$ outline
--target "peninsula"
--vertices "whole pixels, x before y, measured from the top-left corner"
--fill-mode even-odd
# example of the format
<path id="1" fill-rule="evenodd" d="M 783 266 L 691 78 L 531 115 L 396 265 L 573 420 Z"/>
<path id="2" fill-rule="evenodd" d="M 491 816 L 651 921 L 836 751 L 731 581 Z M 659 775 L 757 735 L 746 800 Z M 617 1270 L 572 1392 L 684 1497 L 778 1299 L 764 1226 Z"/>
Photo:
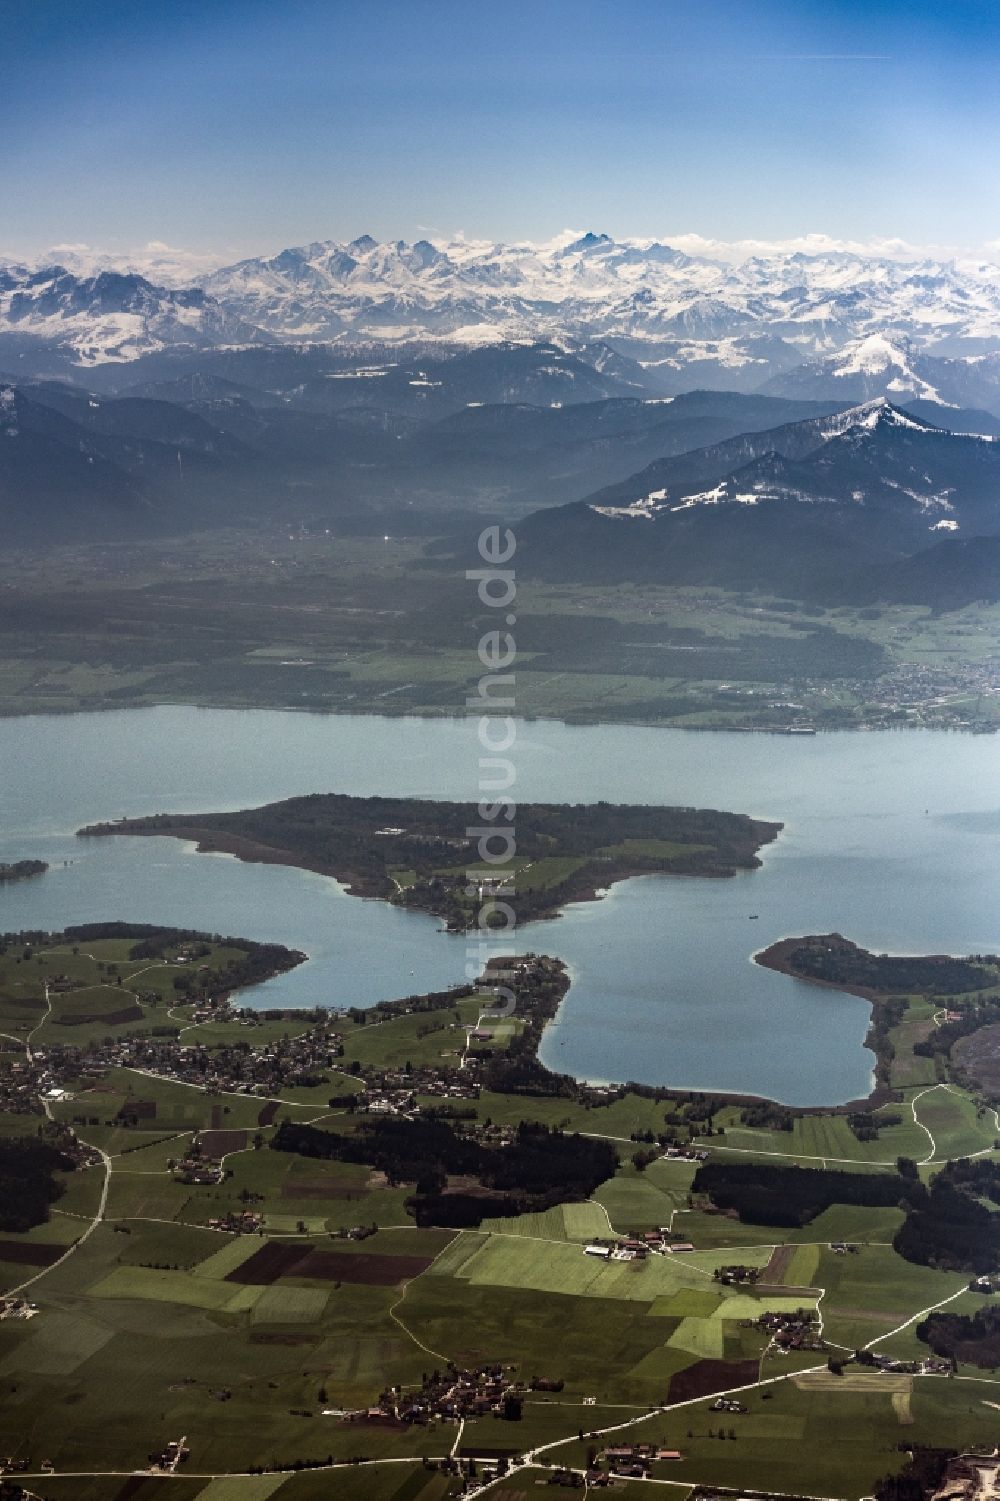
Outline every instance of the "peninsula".
<path id="1" fill-rule="evenodd" d="M 754 955 L 757 964 L 814 985 L 859 995 L 872 1003 L 872 1020 L 865 1044 L 876 1054 L 876 1086 L 866 1106 L 884 1108 L 899 1085 L 914 1082 L 913 1058 L 928 1060 L 934 1078 L 942 1080 L 948 1076 L 993 1098 L 1000 1098 L 1000 1070 L 996 1067 L 1000 1038 L 1000 956 L 989 954 L 964 957 L 940 954 L 918 956 L 874 954 L 837 933 L 783 939 Z"/>
<path id="2" fill-rule="evenodd" d="M 508 904 L 520 922 L 553 916 L 568 902 L 595 898 L 617 881 L 645 873 L 723 877 L 759 866 L 758 849 L 775 839 L 782 826 L 727 812 L 679 807 L 600 804 L 519 804 L 511 822 L 503 815 L 488 824 L 477 804 L 433 800 L 316 794 L 231 813 L 161 814 L 87 826 L 80 836 L 164 835 L 196 842 L 200 851 L 230 853 L 244 860 L 296 866 L 337 878 L 355 895 L 380 898 L 441 917 L 452 932 L 492 924 L 490 903 Z"/>

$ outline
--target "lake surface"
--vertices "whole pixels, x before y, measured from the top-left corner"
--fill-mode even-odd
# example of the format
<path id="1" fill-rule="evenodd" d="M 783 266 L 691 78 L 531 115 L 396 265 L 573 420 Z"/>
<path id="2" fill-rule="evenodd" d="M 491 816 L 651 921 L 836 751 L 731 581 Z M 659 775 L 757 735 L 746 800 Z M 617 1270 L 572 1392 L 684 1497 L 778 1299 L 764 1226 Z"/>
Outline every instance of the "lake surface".
<path id="1" fill-rule="evenodd" d="M 522 926 L 516 945 L 558 955 L 568 964 L 574 985 L 542 1045 L 543 1062 L 579 1077 L 751 1092 L 797 1104 L 836 1103 L 868 1092 L 872 1059 L 862 1045 L 870 1010 L 860 999 L 806 986 L 752 964 L 752 952 L 785 935 L 836 930 L 877 951 L 1000 951 L 1000 739 L 928 732 L 840 734 L 798 738 L 532 722 L 518 724 L 516 795 L 523 801 L 620 801 L 711 806 L 781 821 L 786 827 L 759 870 L 727 881 L 648 877 L 620 884 L 602 901 L 575 905 L 554 921 Z M 304 872 L 202 855 L 169 839 L 77 840 L 74 831 L 89 821 L 153 812 L 233 809 L 313 791 L 471 798 L 478 796 L 478 745 L 473 722 L 163 708 L 0 721 L 0 859 L 43 858 L 53 869 L 40 880 L 0 888 L 0 931 L 94 920 L 156 921 L 279 941 L 309 952 L 310 962 L 246 995 L 248 1004 L 360 1004 L 447 985 L 465 977 L 466 939 L 443 934 L 435 919 L 347 896 L 335 881 Z"/>

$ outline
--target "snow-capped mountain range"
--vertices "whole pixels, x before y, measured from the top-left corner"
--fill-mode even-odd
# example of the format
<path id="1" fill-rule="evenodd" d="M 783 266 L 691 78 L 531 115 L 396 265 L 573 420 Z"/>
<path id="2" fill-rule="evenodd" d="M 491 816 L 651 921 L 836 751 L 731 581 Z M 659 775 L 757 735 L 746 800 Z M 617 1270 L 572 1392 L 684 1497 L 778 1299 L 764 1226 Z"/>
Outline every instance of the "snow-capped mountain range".
<path id="1" fill-rule="evenodd" d="M 466 348 L 504 342 L 552 341 L 569 350 L 601 345 L 640 363 L 650 389 L 669 394 L 697 386 L 860 400 L 882 395 L 969 406 L 988 404 L 1000 375 L 1000 267 L 985 260 L 899 257 L 832 250 L 752 255 L 737 262 L 688 253 L 657 241 L 615 240 L 604 234 L 563 235 L 545 244 L 430 240 L 378 242 L 366 234 L 345 243 L 322 241 L 201 273 L 186 287 L 167 276 L 168 285 L 124 262 L 117 270 L 102 257 L 97 268 L 73 251 L 60 264 L 0 263 L 0 369 L 11 349 L 27 359 L 40 347 L 57 347 L 69 365 L 127 364 L 170 349 L 196 350 L 262 344 L 325 344 Z"/>
<path id="2" fill-rule="evenodd" d="M 19 336 L 67 347 L 81 367 L 108 362 L 130 362 L 172 345 L 205 347 L 260 338 L 257 329 L 231 314 L 200 287 L 170 288 L 156 286 L 140 275 L 107 270 L 82 276 L 59 266 L 36 268 L 10 264 L 0 265 L 0 336 Z"/>
<path id="3" fill-rule="evenodd" d="M 352 330 L 397 337 L 436 332 L 458 342 L 565 336 L 583 339 L 613 337 L 640 341 L 742 341 L 761 334 L 779 338 L 806 354 L 829 352 L 862 333 L 896 331 L 922 346 L 959 341 L 1000 341 L 1000 268 L 980 263 L 903 263 L 841 254 L 753 257 L 736 266 L 686 254 L 658 242 L 619 241 L 589 232 L 575 239 L 559 238 L 547 244 L 378 243 L 366 235 L 347 244 L 324 242 L 287 250 L 272 258 L 247 260 L 210 275 L 203 285 L 227 310 L 282 338 L 332 338 Z M 754 358 L 737 347 L 717 353 L 736 362 Z"/>

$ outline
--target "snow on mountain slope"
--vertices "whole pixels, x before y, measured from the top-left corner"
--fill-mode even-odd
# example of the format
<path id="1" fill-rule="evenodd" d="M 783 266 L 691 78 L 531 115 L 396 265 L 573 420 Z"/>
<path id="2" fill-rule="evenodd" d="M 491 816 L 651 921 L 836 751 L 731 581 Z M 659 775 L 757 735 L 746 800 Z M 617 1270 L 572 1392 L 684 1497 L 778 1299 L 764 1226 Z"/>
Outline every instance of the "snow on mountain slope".
<path id="1" fill-rule="evenodd" d="M 1000 291 L 996 269 L 975 263 L 906 262 L 844 254 L 754 256 L 737 265 L 686 254 L 655 241 L 621 241 L 592 233 L 560 236 L 545 244 L 454 241 L 376 242 L 366 235 L 349 243 L 319 242 L 225 268 L 209 276 L 204 285 L 223 305 L 282 337 L 330 337 L 357 330 L 386 332 L 386 327 L 454 336 L 459 328 L 487 325 L 511 337 L 621 337 L 654 341 L 670 338 L 724 347 L 683 351 L 678 357 L 719 358 L 736 365 L 741 355 L 730 342 L 750 333 L 774 335 L 800 347 L 804 356 L 833 350 L 851 339 L 895 326 L 922 345 L 944 337 L 1000 340 Z"/>
<path id="2" fill-rule="evenodd" d="M 1000 476 L 1000 455 L 991 438 L 951 433 L 914 417 L 880 398 L 828 416 L 797 422 L 663 460 L 587 502 L 589 509 L 603 518 L 656 520 L 667 515 L 713 507 L 758 505 L 768 501 L 793 500 L 811 504 L 836 501 L 854 504 L 909 502 L 918 514 L 952 512 L 955 489 L 991 506 Z M 944 529 L 958 529 L 953 520 Z"/>
<path id="3" fill-rule="evenodd" d="M 920 354 L 907 339 L 897 337 L 892 338 L 881 332 L 871 332 L 846 344 L 832 355 L 808 362 L 773 379 L 768 388 L 794 388 L 797 394 L 808 388 L 827 390 L 841 387 L 847 399 L 866 399 L 879 395 L 900 399 L 920 399 L 953 406 L 959 405 L 940 389 L 947 381 L 949 362 Z"/>
<path id="4" fill-rule="evenodd" d="M 737 262 L 690 254 L 655 240 L 615 240 L 606 234 L 567 232 L 545 243 L 418 239 L 378 242 L 367 234 L 348 241 L 317 241 L 192 276 L 187 287 L 175 282 L 182 253 L 163 251 L 164 284 L 137 274 L 127 256 L 115 272 L 105 258 L 69 251 L 70 266 L 0 264 L 0 330 L 68 341 L 83 361 L 124 360 L 176 343 L 226 343 L 262 336 L 273 341 L 408 342 L 435 340 L 469 347 L 506 340 L 587 344 L 611 338 L 624 353 L 661 372 L 666 394 L 695 380 L 751 391 L 771 379 L 827 383 L 847 398 L 888 395 L 974 404 L 986 382 L 992 395 L 1000 386 L 996 370 L 953 370 L 942 386 L 936 362 L 946 353 L 955 368 L 1000 349 L 1000 271 L 988 262 L 890 256 L 821 248 L 815 253 L 757 253 Z"/>
<path id="5" fill-rule="evenodd" d="M 223 342 L 258 338 L 257 331 L 236 315 L 229 314 L 199 287 L 172 289 L 155 286 L 139 275 L 106 271 L 82 278 L 58 265 L 34 270 L 21 266 L 0 267 L 0 332 L 17 333 L 70 346 L 81 365 L 130 361 L 173 344 L 212 346 Z"/>

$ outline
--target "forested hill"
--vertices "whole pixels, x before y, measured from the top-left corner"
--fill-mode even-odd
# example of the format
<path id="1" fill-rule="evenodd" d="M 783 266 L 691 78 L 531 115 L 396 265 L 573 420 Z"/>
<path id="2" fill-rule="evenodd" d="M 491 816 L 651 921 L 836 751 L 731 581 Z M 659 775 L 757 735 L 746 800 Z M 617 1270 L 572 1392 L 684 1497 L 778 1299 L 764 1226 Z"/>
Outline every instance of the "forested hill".
<path id="1" fill-rule="evenodd" d="M 226 851 L 248 860 L 294 865 L 338 877 L 357 895 L 381 897 L 440 915 L 455 930 L 475 925 L 483 905 L 493 898 L 511 904 L 519 920 L 553 915 L 566 901 L 584 899 L 628 876 L 655 872 L 721 877 L 759 865 L 758 850 L 777 836 L 781 826 L 732 813 L 688 808 L 609 804 L 522 804 L 488 822 L 475 804 L 409 799 L 314 794 L 239 812 L 161 815 L 90 826 L 81 835 L 162 834 L 197 841 L 201 849 Z"/>

